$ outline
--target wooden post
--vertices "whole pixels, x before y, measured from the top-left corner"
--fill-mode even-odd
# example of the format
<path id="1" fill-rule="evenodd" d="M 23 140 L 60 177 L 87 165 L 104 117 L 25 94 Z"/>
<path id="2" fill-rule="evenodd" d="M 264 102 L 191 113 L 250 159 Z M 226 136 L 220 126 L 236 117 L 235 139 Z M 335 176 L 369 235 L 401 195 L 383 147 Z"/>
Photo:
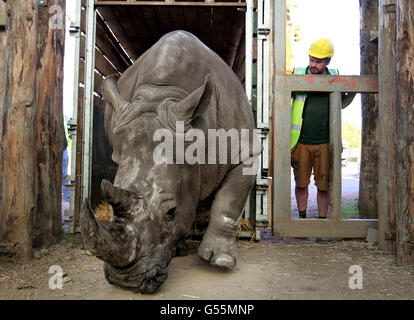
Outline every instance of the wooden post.
<path id="1" fill-rule="evenodd" d="M 64 16 L 65 0 L 59 0 L 55 2 L 49 1 L 47 6 L 38 8 L 39 20 L 37 46 L 38 50 L 37 91 L 37 99 L 38 111 L 36 117 L 36 143 L 35 147 L 36 165 L 35 183 L 36 187 L 36 204 L 37 208 L 33 223 L 33 247 L 47 247 L 51 245 L 54 239 L 62 230 L 61 219 L 62 187 L 62 155 L 64 142 L 63 115 L 63 66 L 64 44 Z"/>
<path id="2" fill-rule="evenodd" d="M 2 119 L 3 112 L 4 94 L 5 93 L 4 86 L 5 85 L 4 80 L 5 68 L 6 50 L 5 52 L 6 44 L 6 38 L 5 27 L 1 25 L 2 21 L 0 21 L 0 119 Z M 0 17 L 5 17 L 0 19 L 0 20 L 4 20 L 4 24 L 5 22 L 6 4 L 0 1 Z M 3 128 L 3 124 L 0 120 L 0 143 L 1 141 L 2 134 Z M 2 179 L 0 178 L 0 201 L 1 203 L 2 187 Z M 2 176 L 2 160 L 0 155 L 0 177 Z M 0 228 L 4 224 L 2 220 L 2 216 L 0 213 Z M 0 150 L 2 150 L 1 145 L 0 146 Z"/>
<path id="3" fill-rule="evenodd" d="M 36 75 L 35 68 L 37 64 L 37 35 L 38 17 L 37 12 L 38 0 L 15 0 L 8 1 L 6 6 L 7 14 L 5 84 L 5 96 L 1 121 L 4 125 L 1 140 L 2 150 L 1 154 L 3 166 L 2 178 L 3 184 L 0 208 L 0 214 L 2 215 L 1 240 L 10 244 L 11 249 L 18 259 L 26 260 L 31 258 L 32 240 L 32 223 L 35 207 L 34 171 L 35 161 L 33 150 L 35 142 L 35 120 L 37 108 L 36 91 Z"/>
<path id="4" fill-rule="evenodd" d="M 395 39 L 396 34 L 395 31 L 395 0 L 380 0 L 379 7 L 379 45 L 378 49 L 379 53 L 379 63 L 378 126 L 379 143 L 378 162 L 378 200 L 378 217 L 379 221 L 378 232 L 379 248 L 382 250 L 395 252 L 396 226 L 397 202 L 397 187 L 395 162 L 396 154 L 396 102 L 395 69 L 396 64 Z"/>
<path id="5" fill-rule="evenodd" d="M 3 179 L 1 178 L 3 175 L 3 164 L 1 154 L 3 150 L 1 143 L 1 138 L 3 135 L 3 123 L 1 119 L 3 119 L 4 90 L 4 81 L 6 54 L 6 32 L 3 26 L 0 25 L 0 209 L 1 210 L 2 195 L 3 185 Z M 0 1 L 0 17 L 5 17 L 1 19 L 6 23 L 6 4 Z M 0 213 L 0 241 L 2 238 L 3 230 L 5 225 L 4 216 Z M 0 251 L 2 250 L 0 247 Z"/>
<path id="6" fill-rule="evenodd" d="M 377 132 L 378 118 L 378 100 L 376 95 L 370 94 L 362 94 L 362 138 L 360 178 L 358 208 L 360 219 L 376 219 L 378 210 L 377 200 L 378 178 L 378 136 Z M 361 53 L 361 75 L 376 75 L 378 71 L 378 48 L 377 44 L 370 41 L 371 37 L 371 31 L 378 31 L 378 0 L 360 0 L 361 20 L 361 35 L 360 39 Z"/>
<path id="7" fill-rule="evenodd" d="M 331 163 L 330 194 L 330 219 L 337 220 L 335 221 L 341 220 L 341 197 L 342 193 L 341 164 L 341 113 L 342 105 L 340 92 L 333 92 L 329 94 L 330 100 L 330 155 Z"/>
<path id="8" fill-rule="evenodd" d="M 396 111 L 397 119 L 397 128 L 396 132 L 397 136 L 396 171 L 398 184 L 397 209 L 397 215 L 396 220 L 397 228 L 396 247 L 398 264 L 414 264 L 414 116 L 414 96 L 412 91 L 414 79 L 414 65 L 412 61 L 414 54 L 414 2 L 411 0 L 398 0 L 396 12 L 396 50 L 397 62 L 396 66 L 397 98 Z"/>

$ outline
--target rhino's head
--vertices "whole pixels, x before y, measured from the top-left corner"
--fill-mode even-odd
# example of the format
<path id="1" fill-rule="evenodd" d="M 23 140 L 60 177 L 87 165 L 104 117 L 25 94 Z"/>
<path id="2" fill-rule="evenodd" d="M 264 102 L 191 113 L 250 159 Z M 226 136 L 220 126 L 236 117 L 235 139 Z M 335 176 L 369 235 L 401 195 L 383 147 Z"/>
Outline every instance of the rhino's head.
<path id="1" fill-rule="evenodd" d="M 104 198 L 111 204 L 112 218 L 109 224 L 100 224 L 95 218 L 88 201 L 83 204 L 81 219 L 82 234 L 85 244 L 92 253 L 105 262 L 104 266 L 105 276 L 110 283 L 142 292 L 152 293 L 167 279 L 167 267 L 174 254 L 178 243 L 190 229 L 193 222 L 200 191 L 199 166 L 183 164 L 157 164 L 154 160 L 153 153 L 156 146 L 153 136 L 158 129 L 174 130 L 176 121 L 183 121 L 187 131 L 194 119 L 196 109 L 211 103 L 214 89 L 207 77 L 203 85 L 189 94 L 177 88 L 144 85 L 138 88 L 133 102 L 128 102 L 120 96 L 117 86 L 117 77 L 111 76 L 104 81 L 103 94 L 107 102 L 106 115 L 106 131 L 113 148 L 113 160 L 119 165 L 114 185 L 105 179 L 100 186 Z"/>

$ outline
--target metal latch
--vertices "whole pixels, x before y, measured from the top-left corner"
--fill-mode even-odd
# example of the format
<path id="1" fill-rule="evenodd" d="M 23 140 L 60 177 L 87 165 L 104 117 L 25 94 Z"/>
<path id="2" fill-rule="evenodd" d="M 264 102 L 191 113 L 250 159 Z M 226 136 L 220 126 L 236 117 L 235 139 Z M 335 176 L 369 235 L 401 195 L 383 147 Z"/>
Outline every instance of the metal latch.
<path id="1" fill-rule="evenodd" d="M 77 128 L 77 124 L 75 120 L 74 119 L 70 119 L 67 124 L 68 129 L 68 133 L 72 135 L 75 135 L 76 133 Z"/>

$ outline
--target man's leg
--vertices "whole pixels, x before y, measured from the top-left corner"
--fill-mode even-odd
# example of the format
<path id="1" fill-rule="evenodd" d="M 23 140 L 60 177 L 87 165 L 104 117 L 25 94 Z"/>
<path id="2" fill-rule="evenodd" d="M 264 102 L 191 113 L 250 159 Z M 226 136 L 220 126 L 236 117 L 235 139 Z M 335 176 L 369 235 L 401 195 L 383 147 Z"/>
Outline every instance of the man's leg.
<path id="1" fill-rule="evenodd" d="M 304 188 L 300 188 L 296 186 L 295 188 L 295 192 L 298 209 L 299 213 L 300 212 L 306 211 L 307 207 L 308 195 L 308 187 Z"/>
<path id="2" fill-rule="evenodd" d="M 295 193 L 299 214 L 299 218 L 306 218 L 306 213 L 308 197 L 308 185 L 309 185 L 312 168 L 310 157 L 310 154 L 305 144 L 298 143 L 295 149 L 291 155 L 291 163 L 294 170 L 295 181 L 296 185 L 295 189 Z"/>
<path id="3" fill-rule="evenodd" d="M 322 191 L 318 189 L 317 194 L 317 202 L 318 206 L 319 218 L 326 218 L 327 216 L 329 205 L 329 200 L 330 202 L 329 195 L 329 191 Z"/>
<path id="4" fill-rule="evenodd" d="M 315 183 L 318 189 L 317 194 L 317 202 L 318 206 L 319 218 L 326 218 L 328 213 L 329 205 L 330 201 L 329 188 L 329 173 L 330 169 L 329 152 L 329 143 L 319 145 L 315 149 L 314 157 L 315 179 Z"/>

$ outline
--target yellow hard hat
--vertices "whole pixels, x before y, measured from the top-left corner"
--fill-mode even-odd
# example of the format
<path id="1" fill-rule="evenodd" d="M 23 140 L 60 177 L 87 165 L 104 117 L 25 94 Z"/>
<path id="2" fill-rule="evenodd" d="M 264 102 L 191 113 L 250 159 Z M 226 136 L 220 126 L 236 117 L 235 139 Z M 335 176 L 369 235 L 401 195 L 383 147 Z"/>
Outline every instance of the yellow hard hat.
<path id="1" fill-rule="evenodd" d="M 332 43 L 327 39 L 320 39 L 314 42 L 313 42 L 308 52 L 309 55 L 316 58 L 320 59 L 329 58 L 333 56 L 334 54 L 334 49 Z"/>

